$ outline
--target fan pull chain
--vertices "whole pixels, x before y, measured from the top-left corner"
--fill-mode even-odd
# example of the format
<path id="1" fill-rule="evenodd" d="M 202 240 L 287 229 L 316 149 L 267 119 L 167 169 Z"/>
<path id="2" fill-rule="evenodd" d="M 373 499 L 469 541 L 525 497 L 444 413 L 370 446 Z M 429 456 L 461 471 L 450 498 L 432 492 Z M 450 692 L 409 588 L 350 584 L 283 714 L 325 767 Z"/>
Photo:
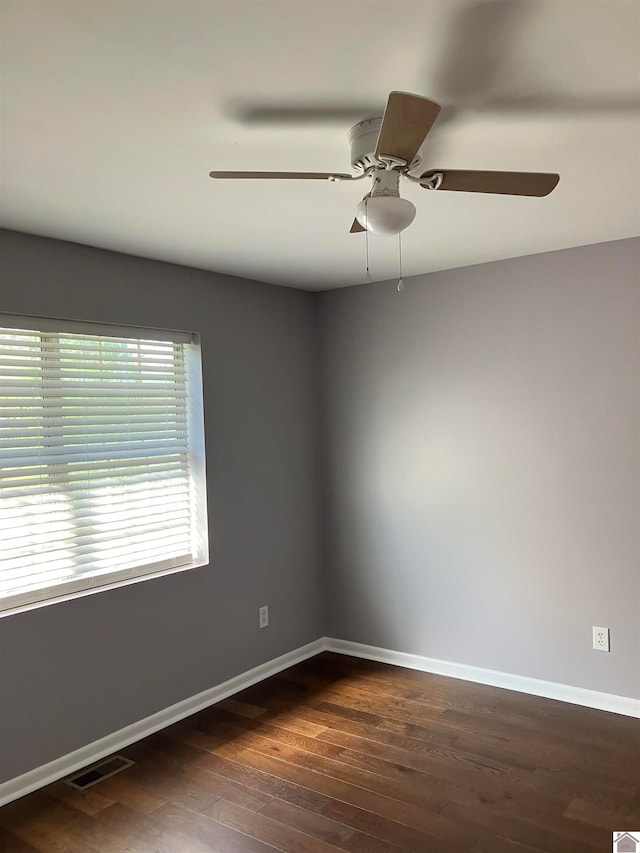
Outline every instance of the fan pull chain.
<path id="1" fill-rule="evenodd" d="M 368 233 L 369 235 L 368 226 L 368 217 L 367 212 L 368 198 L 366 198 L 364 203 L 365 207 L 365 235 L 366 257 L 366 270 L 364 278 L 363 283 L 367 284 L 372 282 L 372 278 L 370 273 L 369 262 L 369 244 Z"/>
<path id="2" fill-rule="evenodd" d="M 402 254 L 401 231 L 398 235 L 399 243 L 399 279 L 397 285 L 397 291 L 402 292 L 405 287 L 404 281 L 402 275 Z"/>

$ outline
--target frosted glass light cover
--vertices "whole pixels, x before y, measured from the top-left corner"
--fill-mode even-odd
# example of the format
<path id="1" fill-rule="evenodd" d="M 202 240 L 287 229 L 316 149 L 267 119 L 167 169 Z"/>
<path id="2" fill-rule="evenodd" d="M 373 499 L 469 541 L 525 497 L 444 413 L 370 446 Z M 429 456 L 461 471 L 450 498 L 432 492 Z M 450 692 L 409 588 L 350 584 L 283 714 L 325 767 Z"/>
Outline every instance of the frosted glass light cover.
<path id="1" fill-rule="evenodd" d="M 409 226 L 414 220 L 416 213 L 415 205 L 407 199 L 390 196 L 375 196 L 368 199 L 365 206 L 364 200 L 357 205 L 356 212 L 356 218 L 363 227 L 374 233 L 387 236 L 398 234 Z"/>

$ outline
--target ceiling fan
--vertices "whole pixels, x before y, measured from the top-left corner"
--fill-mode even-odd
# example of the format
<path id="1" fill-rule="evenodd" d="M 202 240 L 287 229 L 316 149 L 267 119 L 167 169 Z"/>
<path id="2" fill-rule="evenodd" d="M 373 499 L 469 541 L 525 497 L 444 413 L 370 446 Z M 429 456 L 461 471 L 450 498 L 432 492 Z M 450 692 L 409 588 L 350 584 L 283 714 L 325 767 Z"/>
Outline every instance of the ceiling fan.
<path id="1" fill-rule="evenodd" d="M 485 193 L 540 197 L 548 195 L 559 182 L 559 174 L 543 173 L 433 169 L 420 173 L 422 158 L 420 150 L 441 109 L 437 103 L 421 96 L 393 90 L 389 95 L 383 118 L 362 120 L 349 131 L 352 166 L 356 174 L 316 172 L 273 172 L 211 171 L 209 176 L 216 179 L 287 179 L 351 181 L 372 177 L 372 187 L 356 208 L 356 216 L 350 230 L 353 234 L 365 231 L 386 235 L 398 234 L 412 223 L 416 213 L 414 203 L 399 196 L 399 185 L 401 176 L 429 190 Z"/>

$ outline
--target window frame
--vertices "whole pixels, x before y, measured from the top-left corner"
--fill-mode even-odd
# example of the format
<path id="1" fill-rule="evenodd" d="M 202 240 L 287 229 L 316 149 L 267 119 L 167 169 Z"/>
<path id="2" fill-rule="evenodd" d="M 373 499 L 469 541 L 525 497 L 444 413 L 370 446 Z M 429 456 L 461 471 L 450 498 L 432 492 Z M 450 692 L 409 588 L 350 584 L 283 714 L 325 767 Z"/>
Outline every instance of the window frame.
<path id="1" fill-rule="evenodd" d="M 48 606 L 92 594 L 201 567 L 209 563 L 209 551 L 203 386 L 201 346 L 200 335 L 196 332 L 114 324 L 101 322 L 71 320 L 31 315 L 18 315 L 2 312 L 0 316 L 0 331 L 5 330 L 32 332 L 44 338 L 53 335 L 83 335 L 95 338 L 130 338 L 134 340 L 162 342 L 184 345 L 186 388 L 187 449 L 190 490 L 190 525 L 192 541 L 191 560 L 174 565 L 169 558 L 159 560 L 144 569 L 144 564 L 97 575 L 87 572 L 84 576 L 56 585 L 43 585 L 31 594 L 22 594 L 18 601 L 16 595 L 0 596 L 0 618 L 17 613 Z M 2 456 L 0 450 L 0 471 L 2 467 Z"/>

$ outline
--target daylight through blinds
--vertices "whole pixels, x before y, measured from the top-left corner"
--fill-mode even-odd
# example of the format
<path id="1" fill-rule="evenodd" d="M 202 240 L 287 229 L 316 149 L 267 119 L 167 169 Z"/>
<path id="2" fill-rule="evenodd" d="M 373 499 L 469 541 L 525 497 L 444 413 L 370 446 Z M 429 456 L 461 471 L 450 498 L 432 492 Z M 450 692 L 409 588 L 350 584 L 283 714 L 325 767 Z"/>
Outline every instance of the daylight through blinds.
<path id="1" fill-rule="evenodd" d="M 195 529 L 198 501 L 194 465 L 197 455 L 192 448 L 188 357 L 189 343 L 164 340 L 97 335 L 79 332 L 0 328 L 0 608 L 12 607 L 156 571 L 192 564 L 198 557 L 200 533 Z"/>

